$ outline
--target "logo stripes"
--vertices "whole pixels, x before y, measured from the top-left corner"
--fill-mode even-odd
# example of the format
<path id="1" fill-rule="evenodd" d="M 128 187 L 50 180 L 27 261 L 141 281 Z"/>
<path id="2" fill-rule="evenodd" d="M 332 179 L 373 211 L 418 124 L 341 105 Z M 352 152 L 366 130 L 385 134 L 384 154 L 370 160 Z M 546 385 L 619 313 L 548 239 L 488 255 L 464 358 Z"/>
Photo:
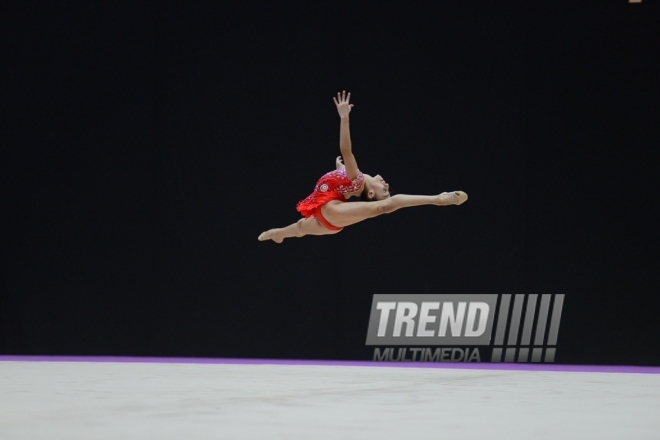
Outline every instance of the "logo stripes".
<path id="1" fill-rule="evenodd" d="M 491 362 L 529 362 L 531 353 L 531 362 L 554 362 L 560 322 L 565 294 L 552 295 L 548 294 L 541 295 L 540 306 L 536 315 L 538 295 L 534 294 L 527 295 L 521 294 L 503 294 L 500 300 L 498 319 Z M 552 302 L 552 311 L 547 340 L 544 345 L 545 336 L 551 304 Z M 521 320 L 523 326 L 519 344 L 523 347 L 517 348 Z M 509 321 L 509 312 L 512 296 L 514 296 L 513 307 Z M 530 346 L 532 334 L 534 334 L 534 344 Z M 525 310 L 523 322 L 523 310 Z M 508 327 L 508 339 L 506 336 Z M 536 317 L 536 326 L 534 326 Z"/>

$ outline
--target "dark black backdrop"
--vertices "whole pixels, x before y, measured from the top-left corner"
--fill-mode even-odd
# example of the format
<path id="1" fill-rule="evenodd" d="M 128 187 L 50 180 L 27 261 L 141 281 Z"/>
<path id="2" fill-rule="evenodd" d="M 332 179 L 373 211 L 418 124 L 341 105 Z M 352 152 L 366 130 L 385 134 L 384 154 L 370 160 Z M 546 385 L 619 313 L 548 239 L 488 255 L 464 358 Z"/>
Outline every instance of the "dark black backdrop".
<path id="1" fill-rule="evenodd" d="M 657 278 L 654 156 L 660 143 L 658 100 L 660 35 L 658 2 L 647 0 L 635 6 L 622 1 L 588 2 L 363 2 L 7 2 L 1 7 L 2 93 L 2 291 L 0 297 L 0 354 L 183 356 L 370 359 L 373 351 L 364 344 L 373 293 L 567 294 L 556 360 L 565 363 L 660 365 Z M 351 121 L 354 152 L 363 171 L 385 175 L 394 192 L 432 194 L 461 188 L 471 200 L 461 207 L 410 209 L 355 225 L 334 236 L 286 240 L 282 246 L 255 240 L 260 231 L 296 221 L 295 202 L 309 194 L 318 176 L 333 168 L 338 151 L 339 122 L 331 97 L 342 88 L 352 92 L 354 106 Z"/>

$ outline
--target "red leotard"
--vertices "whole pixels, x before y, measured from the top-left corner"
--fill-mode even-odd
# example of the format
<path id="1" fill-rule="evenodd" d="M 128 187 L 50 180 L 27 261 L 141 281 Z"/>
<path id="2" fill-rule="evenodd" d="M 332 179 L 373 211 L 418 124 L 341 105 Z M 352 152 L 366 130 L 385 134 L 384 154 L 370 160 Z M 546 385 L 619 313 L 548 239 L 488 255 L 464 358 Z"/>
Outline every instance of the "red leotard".
<path id="1" fill-rule="evenodd" d="M 330 230 L 339 230 L 343 229 L 332 225 L 321 215 L 321 207 L 332 200 L 346 201 L 345 194 L 355 192 L 361 189 L 364 183 L 364 176 L 360 171 L 357 177 L 351 180 L 347 177 L 345 169 L 338 169 L 330 172 L 321 177 L 317 183 L 313 193 L 298 203 L 296 208 L 305 218 L 314 217 Z"/>

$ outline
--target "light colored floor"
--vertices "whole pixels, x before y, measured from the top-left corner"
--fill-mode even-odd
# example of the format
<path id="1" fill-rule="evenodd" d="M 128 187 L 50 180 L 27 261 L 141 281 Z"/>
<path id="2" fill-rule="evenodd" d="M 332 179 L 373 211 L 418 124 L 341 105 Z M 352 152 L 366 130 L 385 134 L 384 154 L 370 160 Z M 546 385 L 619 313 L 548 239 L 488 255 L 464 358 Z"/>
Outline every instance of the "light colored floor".
<path id="1" fill-rule="evenodd" d="M 495 439 L 660 439 L 660 374 L 645 374 L 477 370 L 348 366 L 280 365 L 250 365 L 86 362 L 0 362 L 0 439 L 161 439 Z"/>

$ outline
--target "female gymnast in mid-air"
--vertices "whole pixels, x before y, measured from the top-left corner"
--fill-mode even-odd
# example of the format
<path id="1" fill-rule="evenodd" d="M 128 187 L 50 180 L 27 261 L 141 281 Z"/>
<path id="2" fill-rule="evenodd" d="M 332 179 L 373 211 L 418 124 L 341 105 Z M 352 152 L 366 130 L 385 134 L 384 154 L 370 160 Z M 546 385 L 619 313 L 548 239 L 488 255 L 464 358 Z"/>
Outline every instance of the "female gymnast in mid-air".
<path id="1" fill-rule="evenodd" d="M 285 238 L 309 235 L 322 235 L 335 234 L 347 226 L 384 214 L 390 213 L 402 208 L 425 205 L 433 205 L 442 206 L 463 204 L 467 199 L 467 194 L 461 191 L 447 192 L 432 196 L 399 194 L 391 196 L 388 183 L 379 175 L 371 176 L 359 171 L 352 149 L 349 128 L 349 114 L 353 106 L 350 102 L 350 94 L 344 91 L 333 99 L 340 117 L 340 147 L 341 155 L 336 160 L 336 170 L 329 172 L 320 178 L 312 194 L 298 203 L 296 209 L 305 217 L 296 222 L 283 228 L 271 229 L 259 235 L 258 240 L 262 241 L 271 240 L 280 244 Z M 348 198 L 357 196 L 363 201 L 344 203 Z"/>

